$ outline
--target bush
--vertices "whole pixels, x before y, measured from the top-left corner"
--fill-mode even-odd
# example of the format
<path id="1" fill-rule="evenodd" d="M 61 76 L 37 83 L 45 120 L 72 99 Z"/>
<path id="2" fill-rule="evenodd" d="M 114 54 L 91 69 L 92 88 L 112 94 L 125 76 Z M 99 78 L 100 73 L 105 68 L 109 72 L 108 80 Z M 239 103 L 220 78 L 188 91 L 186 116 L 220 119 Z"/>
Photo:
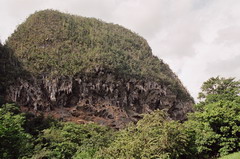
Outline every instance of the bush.
<path id="1" fill-rule="evenodd" d="M 13 159 L 18 158 L 27 154 L 31 147 L 31 137 L 29 134 L 25 133 L 23 128 L 22 126 L 25 120 L 24 116 L 21 114 L 16 114 L 19 112 L 19 108 L 14 104 L 4 104 L 0 109 L 0 158 L 9 158 Z"/>
<path id="2" fill-rule="evenodd" d="M 115 158 L 126 159 L 130 158 L 141 159 L 155 159 L 159 158 L 164 159 L 175 159 L 182 158 L 188 154 L 187 150 L 189 146 L 189 138 L 187 133 L 185 133 L 185 128 L 181 124 L 176 121 L 169 120 L 166 115 L 161 111 L 159 110 L 147 115 L 135 125 L 131 125 L 125 129 L 120 131 L 117 136 L 113 143 L 111 143 L 109 147 L 101 150 L 98 155 L 98 158 Z"/>
<path id="3" fill-rule="evenodd" d="M 99 148 L 107 146 L 113 138 L 112 132 L 109 128 L 101 126 L 94 124 L 86 124 L 82 125 L 71 123 L 59 123 L 59 125 L 51 127 L 51 128 L 43 130 L 43 134 L 39 137 L 38 142 L 39 142 L 35 147 L 35 153 L 32 158 L 44 158 L 42 157 L 49 158 L 65 159 L 76 158 L 93 158 L 96 152 Z"/>

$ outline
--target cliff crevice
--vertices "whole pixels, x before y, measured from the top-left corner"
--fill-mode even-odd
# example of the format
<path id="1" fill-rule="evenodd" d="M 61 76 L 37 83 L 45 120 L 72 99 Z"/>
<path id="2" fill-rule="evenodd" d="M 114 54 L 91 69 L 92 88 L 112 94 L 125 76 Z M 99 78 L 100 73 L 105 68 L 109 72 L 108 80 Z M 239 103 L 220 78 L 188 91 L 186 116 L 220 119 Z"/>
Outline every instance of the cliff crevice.
<path id="1" fill-rule="evenodd" d="M 157 109 L 165 109 L 169 114 L 172 119 L 179 120 L 184 120 L 187 112 L 191 111 L 192 107 L 192 100 L 182 100 L 166 86 L 158 82 L 145 79 L 140 79 L 131 77 L 121 76 L 112 72 L 103 70 L 87 74 L 79 74 L 73 77 L 61 77 L 49 78 L 45 76 L 33 77 L 27 80 L 25 79 L 19 78 L 15 84 L 10 86 L 7 92 L 7 99 L 15 102 L 22 106 L 24 110 L 35 112 L 33 113 L 41 112 L 55 116 L 64 121 L 87 122 L 92 121 L 100 124 L 112 126 L 117 128 L 121 128 L 132 120 L 134 122 L 141 118 L 141 114 L 150 112 Z"/>

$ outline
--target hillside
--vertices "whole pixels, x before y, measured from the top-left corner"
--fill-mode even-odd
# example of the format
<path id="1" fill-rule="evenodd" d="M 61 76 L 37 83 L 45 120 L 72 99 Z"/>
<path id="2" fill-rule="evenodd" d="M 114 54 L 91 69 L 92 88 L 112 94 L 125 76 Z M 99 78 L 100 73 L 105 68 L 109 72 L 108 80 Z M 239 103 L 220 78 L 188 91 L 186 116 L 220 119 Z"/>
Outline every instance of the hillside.
<path id="1" fill-rule="evenodd" d="M 97 67 L 101 67 L 110 69 L 120 73 L 151 78 L 173 85 L 181 85 L 181 84 L 176 75 L 171 70 L 167 64 L 160 60 L 152 54 L 151 49 L 147 44 L 146 40 L 127 29 L 117 25 L 103 22 L 93 18 L 88 18 L 66 14 L 51 10 L 44 10 L 31 15 L 24 23 L 20 25 L 12 36 L 8 40 L 6 45 L 13 50 L 15 54 L 23 64 L 24 68 L 31 73 L 40 74 L 63 75 L 70 75 L 72 76 L 80 72 L 90 72 Z"/>
<path id="2" fill-rule="evenodd" d="M 81 108 L 76 107 L 82 111 L 83 102 L 88 105 L 83 115 L 91 109 L 95 116 L 99 116 L 99 112 L 111 109 L 111 112 L 116 113 L 116 109 L 120 109 L 117 114 L 131 120 L 128 114 L 145 113 L 155 109 L 169 108 L 169 112 L 174 112 L 173 118 L 179 119 L 183 119 L 185 114 L 189 111 L 193 100 L 178 78 L 171 70 L 169 66 L 152 54 L 151 48 L 147 44 L 146 40 L 129 30 L 121 26 L 105 22 L 92 18 L 88 18 L 67 14 L 52 10 L 45 10 L 34 13 L 25 20 L 7 40 L 5 47 L 16 61 L 22 69 L 13 69 L 19 74 L 19 78 L 8 88 L 6 98 L 21 105 L 33 108 L 33 110 L 52 110 L 61 107 L 58 114 L 67 114 L 62 112 L 66 107 L 66 112 L 72 111 L 71 107 L 81 106 Z M 115 120 L 115 114 L 110 116 Z M 125 113 L 121 114 L 122 108 Z M 112 108 L 105 108 L 106 105 Z"/>

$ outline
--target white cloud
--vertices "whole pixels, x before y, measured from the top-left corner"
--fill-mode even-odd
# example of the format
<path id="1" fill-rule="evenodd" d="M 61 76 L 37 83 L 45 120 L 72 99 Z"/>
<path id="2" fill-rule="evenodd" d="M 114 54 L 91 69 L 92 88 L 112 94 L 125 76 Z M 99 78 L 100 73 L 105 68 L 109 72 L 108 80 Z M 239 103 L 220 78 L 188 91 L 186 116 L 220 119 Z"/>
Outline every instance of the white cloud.
<path id="1" fill-rule="evenodd" d="M 163 59 L 175 71 L 194 97 L 196 97 L 202 83 L 209 78 L 217 75 L 237 77 L 240 78 L 240 1 L 238 0 L 159 0 L 70 0 L 1 0 L 0 5 L 0 17 L 2 21 L 0 28 L 0 38 L 3 41 L 13 32 L 16 26 L 25 20 L 28 15 L 38 10 L 50 8 L 74 14 L 90 17 L 96 17 L 108 22 L 118 23 L 132 30 L 147 39 L 152 49 L 154 54 Z"/>

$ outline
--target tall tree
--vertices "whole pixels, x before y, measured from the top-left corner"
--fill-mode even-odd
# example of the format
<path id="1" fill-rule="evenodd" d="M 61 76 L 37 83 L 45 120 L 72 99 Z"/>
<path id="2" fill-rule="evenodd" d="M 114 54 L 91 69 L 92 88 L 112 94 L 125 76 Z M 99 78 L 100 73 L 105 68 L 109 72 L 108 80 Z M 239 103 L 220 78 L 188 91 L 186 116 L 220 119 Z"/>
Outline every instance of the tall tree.
<path id="1" fill-rule="evenodd" d="M 202 88 L 202 92 L 199 93 L 200 103 L 196 105 L 197 111 L 189 116 L 189 120 L 185 124 L 189 126 L 189 128 L 195 132 L 195 145 L 199 155 L 203 157 L 208 158 L 212 156 L 224 155 L 233 152 L 240 151 L 240 95 L 240 82 L 232 78 L 223 78 L 218 77 L 214 78 L 211 78 L 207 81 L 203 83 Z"/>

